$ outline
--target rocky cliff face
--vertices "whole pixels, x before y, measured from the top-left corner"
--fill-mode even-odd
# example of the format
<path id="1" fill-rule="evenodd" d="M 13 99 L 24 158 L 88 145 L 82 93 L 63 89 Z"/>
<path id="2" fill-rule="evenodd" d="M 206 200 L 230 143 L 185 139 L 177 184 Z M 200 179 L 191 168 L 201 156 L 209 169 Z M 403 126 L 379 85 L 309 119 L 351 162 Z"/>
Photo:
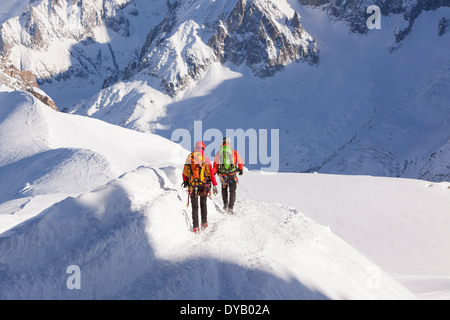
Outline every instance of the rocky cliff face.
<path id="1" fill-rule="evenodd" d="M 221 62 L 230 61 L 236 65 L 244 63 L 250 67 L 257 76 L 264 77 L 271 76 L 289 63 L 303 59 L 313 63 L 318 63 L 318 50 L 314 39 L 303 30 L 298 12 L 295 12 L 292 18 L 284 17 L 276 6 L 267 4 L 262 5 L 257 2 L 239 0 L 233 10 L 224 21 L 220 21 L 208 44 L 213 48 L 216 55 Z M 278 22 L 280 18 L 284 20 L 284 24 Z"/>
<path id="2" fill-rule="evenodd" d="M 231 0 L 220 3 L 215 2 L 207 3 L 202 2 L 180 1 L 172 3 L 164 20 L 150 31 L 141 52 L 140 61 L 131 61 L 124 75 L 128 78 L 137 72 L 149 74 L 159 80 L 164 91 L 173 97 L 191 82 L 199 79 L 213 62 L 218 61 L 224 63 L 229 61 L 238 66 L 245 63 L 258 77 L 269 77 L 291 62 L 304 60 L 310 63 L 318 63 L 318 50 L 314 39 L 302 27 L 299 14 L 295 12 L 291 14 L 282 11 L 274 2 L 266 0 Z"/>
<path id="3" fill-rule="evenodd" d="M 47 94 L 40 90 L 35 77 L 30 71 L 22 71 L 18 69 L 10 62 L 4 57 L 0 57 L 0 83 L 12 89 L 16 90 L 20 90 L 29 92 L 45 104 L 57 111 L 58 109 L 55 103 Z"/>
<path id="4" fill-rule="evenodd" d="M 136 38 L 130 36 L 131 20 L 139 16 L 134 0 L 94 0 L 90 1 L 74 0 L 42 0 L 31 1 L 20 16 L 11 18 L 1 25 L 0 32 L 0 50 L 17 68 L 31 70 L 36 76 L 39 83 L 56 80 L 65 80 L 75 78 L 87 80 L 92 78 L 97 83 L 111 83 L 110 79 L 118 78 L 117 74 L 121 72 L 126 64 L 121 58 L 124 57 L 128 62 L 128 56 L 133 53 L 133 48 L 122 43 L 123 39 L 135 42 Z"/>
<path id="5" fill-rule="evenodd" d="M 430 181 L 436 181 L 440 182 L 445 181 L 450 181 L 450 164 L 448 160 L 450 157 L 450 137 L 446 144 L 430 155 L 428 162 L 420 172 L 418 178 Z"/>
<path id="6" fill-rule="evenodd" d="M 374 5 L 380 6 L 381 15 L 386 16 L 394 14 L 402 14 L 406 22 L 405 26 L 399 29 L 395 34 L 397 44 L 401 43 L 411 31 L 415 21 L 420 14 L 424 11 L 434 10 L 440 7 L 450 7 L 450 0 L 298 0 L 301 4 L 310 6 L 319 7 L 326 11 L 331 18 L 342 20 L 347 22 L 352 32 L 364 34 L 369 31 L 366 25 L 367 18 L 371 15 L 366 13 L 367 6 Z"/>
<path id="7" fill-rule="evenodd" d="M 31 70 L 37 77 L 39 82 L 77 78 L 103 84 L 100 89 L 109 86 L 122 79 L 129 79 L 138 74 L 145 74 L 157 79 L 163 92 L 173 96 L 184 89 L 190 83 L 199 79 L 214 61 L 225 62 L 229 61 L 237 65 L 246 64 L 257 76 L 264 77 L 271 76 L 290 62 L 304 60 L 311 63 L 318 63 L 318 51 L 314 40 L 302 27 L 299 15 L 291 10 L 286 12 L 272 1 L 264 0 L 191 1 L 185 0 L 172 1 L 98 0 L 91 1 L 71 0 L 41 0 L 30 2 L 22 16 L 9 19 L 0 27 L 0 51 L 11 60 L 16 67 Z M 146 38 L 136 35 L 146 33 Z M 154 10 L 161 11 L 157 15 Z"/>

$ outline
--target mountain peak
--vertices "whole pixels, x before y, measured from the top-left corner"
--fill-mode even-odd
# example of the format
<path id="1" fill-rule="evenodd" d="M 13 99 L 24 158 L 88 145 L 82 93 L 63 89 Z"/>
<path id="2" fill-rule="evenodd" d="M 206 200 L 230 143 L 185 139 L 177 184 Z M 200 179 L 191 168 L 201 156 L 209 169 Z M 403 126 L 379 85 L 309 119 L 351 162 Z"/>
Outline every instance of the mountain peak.
<path id="1" fill-rule="evenodd" d="M 316 46 L 310 46 L 314 39 L 302 29 L 298 12 L 290 19 L 274 4 L 270 4 L 264 1 L 251 1 L 239 0 L 234 9 L 225 21 L 221 21 L 209 43 L 219 58 L 221 62 L 230 61 L 236 65 L 240 65 L 245 62 L 255 74 L 261 77 L 266 77 L 272 75 L 290 62 L 304 59 L 314 63 L 318 61 L 318 51 Z M 278 19 L 284 16 L 285 19 Z"/>
<path id="2" fill-rule="evenodd" d="M 164 91 L 172 96 L 183 90 L 191 82 L 199 79 L 212 63 L 218 61 L 222 63 L 229 62 L 239 66 L 245 63 L 256 76 L 263 77 L 271 76 L 288 64 L 294 61 L 305 60 L 311 63 L 318 63 L 318 50 L 312 37 L 302 29 L 299 13 L 283 12 L 273 1 L 263 0 L 242 0 L 234 1 L 230 0 L 220 4 L 215 2 L 203 3 L 180 1 L 171 6 L 165 19 L 149 32 L 146 43 L 143 47 L 139 64 L 139 71 L 151 75 L 159 80 Z M 129 69 L 137 68 L 137 63 L 133 61 Z"/>

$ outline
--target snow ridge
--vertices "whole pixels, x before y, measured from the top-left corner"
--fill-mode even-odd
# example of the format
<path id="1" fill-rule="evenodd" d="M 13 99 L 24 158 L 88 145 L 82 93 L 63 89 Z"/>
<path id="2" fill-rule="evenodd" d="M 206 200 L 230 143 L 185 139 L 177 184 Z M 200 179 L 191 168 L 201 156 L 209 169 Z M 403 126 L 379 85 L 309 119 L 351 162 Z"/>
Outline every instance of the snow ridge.
<path id="1" fill-rule="evenodd" d="M 247 200 L 238 201 L 238 215 L 231 217 L 218 212 L 210 202 L 209 229 L 199 235 L 192 234 L 183 208 L 182 191 L 173 186 L 168 176 L 180 173 L 179 169 L 168 167 L 161 168 L 141 167 L 103 186 L 74 198 L 70 197 L 50 207 L 35 217 L 0 235 L 0 264 L 3 281 L 0 286 L 0 298 L 5 299 L 265 299 L 345 299 L 414 298 L 408 292 L 383 272 L 378 273 L 379 287 L 372 287 L 367 282 L 373 269 L 371 262 L 332 234 L 327 228 L 320 226 L 292 208 L 287 208 L 275 203 L 264 203 Z M 81 290 L 69 290 L 66 286 L 66 268 L 72 265 L 79 265 L 82 277 Z"/>

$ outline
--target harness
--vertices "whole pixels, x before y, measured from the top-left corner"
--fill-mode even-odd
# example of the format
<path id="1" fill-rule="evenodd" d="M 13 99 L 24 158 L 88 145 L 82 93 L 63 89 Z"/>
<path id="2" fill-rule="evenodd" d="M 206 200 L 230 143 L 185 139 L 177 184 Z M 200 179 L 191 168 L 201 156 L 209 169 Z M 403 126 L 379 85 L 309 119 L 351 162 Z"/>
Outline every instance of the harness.
<path id="1" fill-rule="evenodd" d="M 223 188 L 229 184 L 235 184 L 239 183 L 238 177 L 234 174 L 220 174 L 220 180 Z"/>
<path id="2" fill-rule="evenodd" d="M 211 184 L 209 179 L 209 183 L 203 186 L 199 187 L 193 186 L 189 186 L 187 191 L 190 196 L 210 196 L 211 194 Z M 202 191 L 199 190 L 201 189 Z"/>
<path id="3" fill-rule="evenodd" d="M 189 207 L 190 197 L 193 196 L 197 197 L 200 196 L 207 196 L 211 199 L 212 199 L 211 192 L 211 181 L 209 180 L 208 179 L 209 183 L 201 187 L 189 186 L 187 190 L 188 196 L 188 201 L 186 205 L 186 207 Z M 201 191 L 199 191 L 199 189 L 204 189 Z"/>

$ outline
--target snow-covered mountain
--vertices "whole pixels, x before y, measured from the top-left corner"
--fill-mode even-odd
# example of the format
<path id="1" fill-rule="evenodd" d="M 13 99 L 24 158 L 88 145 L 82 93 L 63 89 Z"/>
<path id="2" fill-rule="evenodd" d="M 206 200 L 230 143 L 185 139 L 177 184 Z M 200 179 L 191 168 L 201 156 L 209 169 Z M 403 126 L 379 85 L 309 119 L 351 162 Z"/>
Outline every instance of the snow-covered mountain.
<path id="1" fill-rule="evenodd" d="M 265 0 L 249 1 L 241 0 L 239 1 L 186 1 L 174 2 L 166 18 L 157 26 L 150 31 L 141 53 L 142 57 L 140 62 L 131 64 L 141 71 L 160 79 L 163 91 L 173 96 L 184 89 L 194 80 L 199 80 L 209 68 L 213 62 L 218 61 L 222 63 L 229 61 L 238 67 L 244 63 L 259 77 L 269 77 L 291 62 L 303 59 L 313 62 L 318 59 L 317 48 L 312 37 L 303 30 L 298 12 L 292 15 L 274 2 Z"/>
<path id="2" fill-rule="evenodd" d="M 402 15 L 405 22 L 394 31 L 396 41 L 396 45 L 391 48 L 394 49 L 399 46 L 404 39 L 410 34 L 413 28 L 415 21 L 423 12 L 428 11 L 435 10 L 442 7 L 450 7 L 450 2 L 446 0 L 427 1 L 415 0 L 348 0 L 299 0 L 301 4 L 316 7 L 327 12 L 330 17 L 344 21 L 349 25 L 351 31 L 362 34 L 366 34 L 369 30 L 366 25 L 367 19 L 373 12 L 367 13 L 369 6 L 375 5 L 379 7 L 380 11 L 383 16 Z M 444 26 L 447 18 L 443 17 L 440 25 Z"/>
<path id="3" fill-rule="evenodd" d="M 22 2 L 6 8 L 0 32 L 1 50 L 17 68 L 32 71 L 43 89 L 54 99 L 61 110 L 97 118 L 143 132 L 153 132 L 170 139 L 174 130 L 181 128 L 193 130 L 195 120 L 202 120 L 204 129 L 280 129 L 279 170 L 284 171 L 382 175 L 437 180 L 449 180 L 450 170 L 443 155 L 449 138 L 449 73 L 447 21 L 450 9 L 446 1 L 300 1 L 289 0 L 165 1 L 42 1 Z M 382 29 L 367 30 L 368 4 L 380 5 Z M 248 163 L 249 168 L 264 168 L 262 162 Z"/>
<path id="4" fill-rule="evenodd" d="M 77 0 L 2 1 L 0 13 L 0 83 L 0 299 L 48 299 L 394 299 L 437 298 L 448 299 L 450 284 L 448 249 L 450 157 L 450 47 L 448 25 L 450 9 L 446 1 L 390 1 L 207 0 Z M 170 139 L 178 128 L 195 135 L 199 133 L 236 130 L 258 139 L 258 149 L 248 145 L 239 150 L 247 167 L 238 187 L 236 216 L 223 215 L 219 197 L 208 198 L 209 228 L 198 236 L 193 234 L 186 193 L 181 188 L 181 170 L 188 151 Z M 369 3 L 381 6 L 381 30 L 364 30 Z M 276 169 L 292 173 L 260 174 L 270 153 Z M 74 269 L 81 273 L 81 289 L 72 289 L 69 280 Z M 52 98 L 62 112 L 54 111 L 39 100 L 39 95 Z M 261 131 L 274 128 L 280 136 L 264 142 Z M 205 143 L 218 144 L 212 137 L 204 135 Z"/>
<path id="5" fill-rule="evenodd" d="M 23 7 L 21 14 L 12 9 L 10 15 L 4 15 L 0 32 L 0 49 L 20 70 L 29 70 L 36 76 L 39 84 L 48 83 L 64 89 L 70 81 L 71 92 L 63 92 L 70 103 L 75 103 L 85 94 L 92 95 L 118 78 L 132 58 L 139 54 L 140 49 L 151 26 L 160 22 L 167 10 L 165 1 L 114 1 L 110 0 L 82 1 L 62 1 L 47 0 L 43 1 L 21 1 L 11 8 Z M 8 4 L 3 4 L 6 12 Z"/>
<path id="6" fill-rule="evenodd" d="M 238 65 L 246 62 L 259 76 L 269 76 L 290 62 L 305 58 L 313 62 L 317 60 L 317 51 L 312 38 L 302 28 L 298 13 L 289 18 L 276 4 L 266 0 L 248 1 L 167 1 L 118 1 L 114 0 L 84 1 L 54 1 L 46 0 L 29 4 L 21 16 L 8 19 L 1 27 L 1 51 L 23 69 L 32 71 L 42 81 L 65 80 L 73 78 L 102 82 L 102 87 L 106 87 L 123 78 L 128 79 L 139 71 L 159 80 L 162 91 L 173 96 L 194 80 L 198 80 L 214 61 L 224 62 L 229 60 Z"/>

